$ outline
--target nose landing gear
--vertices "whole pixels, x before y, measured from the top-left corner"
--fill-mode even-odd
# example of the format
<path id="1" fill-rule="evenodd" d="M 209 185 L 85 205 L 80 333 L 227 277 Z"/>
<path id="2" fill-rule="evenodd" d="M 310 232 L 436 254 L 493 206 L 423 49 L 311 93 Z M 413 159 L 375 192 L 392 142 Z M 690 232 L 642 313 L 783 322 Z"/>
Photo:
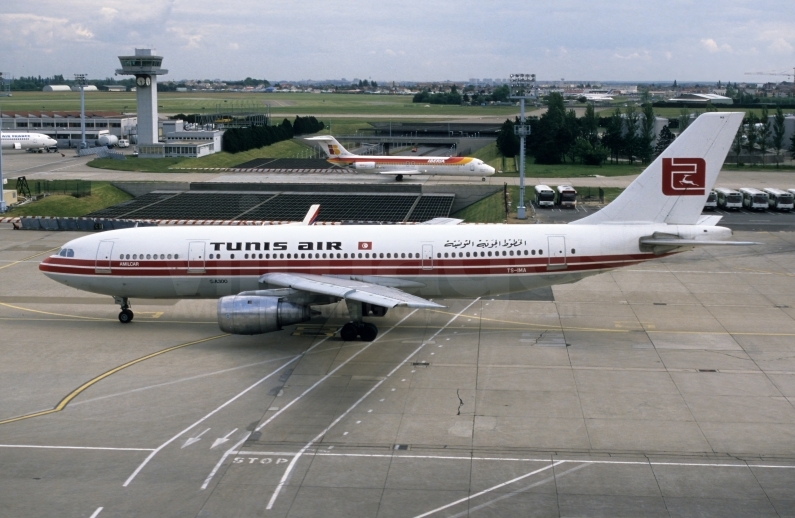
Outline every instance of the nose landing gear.
<path id="1" fill-rule="evenodd" d="M 115 302 L 120 305 L 121 309 L 118 318 L 121 323 L 126 324 L 131 322 L 134 318 L 134 314 L 130 308 L 129 299 L 126 297 L 114 297 Z"/>
<path id="2" fill-rule="evenodd" d="M 399 182 L 403 180 L 403 175 L 401 174 L 397 174 L 395 178 L 396 181 Z"/>

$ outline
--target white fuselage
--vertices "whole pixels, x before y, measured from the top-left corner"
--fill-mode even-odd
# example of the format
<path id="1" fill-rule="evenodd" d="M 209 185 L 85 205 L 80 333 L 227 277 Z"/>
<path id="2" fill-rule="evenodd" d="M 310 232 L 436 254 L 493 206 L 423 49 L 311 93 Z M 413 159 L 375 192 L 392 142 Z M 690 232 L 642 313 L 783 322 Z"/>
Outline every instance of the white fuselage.
<path id="1" fill-rule="evenodd" d="M 398 173 L 410 174 L 407 171 L 415 171 L 420 174 L 451 176 L 489 176 L 495 174 L 495 169 L 479 159 L 468 157 L 414 157 L 392 156 L 367 156 L 356 155 L 352 156 L 341 156 L 329 158 L 328 161 L 336 165 L 350 168 L 387 174 L 391 171 Z"/>
<path id="2" fill-rule="evenodd" d="M 640 250 L 639 239 L 657 232 L 704 240 L 721 240 L 732 232 L 720 226 L 646 224 L 609 225 L 433 225 L 381 226 L 262 226 L 150 227 L 102 232 L 77 239 L 65 244 L 60 253 L 44 260 L 39 267 L 48 277 L 72 287 L 91 292 L 129 298 L 215 298 L 265 288 L 258 281 L 263 274 L 281 272 L 398 279 L 419 284 L 401 289 L 418 296 L 444 298 L 487 296 L 523 291 L 550 285 L 574 282 L 591 275 L 662 256 Z"/>
<path id="3" fill-rule="evenodd" d="M 4 131 L 2 134 L 2 149 L 6 150 L 17 149 L 35 149 L 51 147 L 57 145 L 57 141 L 44 134 L 38 133 L 26 133 L 14 131 L 8 132 Z"/>

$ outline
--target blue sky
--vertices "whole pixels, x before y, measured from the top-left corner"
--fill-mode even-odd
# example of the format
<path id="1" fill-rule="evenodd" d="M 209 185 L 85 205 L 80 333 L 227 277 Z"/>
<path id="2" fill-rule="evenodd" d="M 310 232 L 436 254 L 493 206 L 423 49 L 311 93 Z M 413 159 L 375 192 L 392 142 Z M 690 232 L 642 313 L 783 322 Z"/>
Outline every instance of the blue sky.
<path id="1" fill-rule="evenodd" d="M 0 17 L 0 69 L 7 76 L 88 73 L 91 78 L 107 78 L 119 66 L 117 54 L 130 54 L 135 47 L 154 46 L 165 58 L 164 65 L 170 72 L 166 79 L 199 78 L 241 79 L 247 76 L 271 79 L 371 78 L 379 81 L 400 80 L 465 80 L 471 77 L 505 77 L 514 72 L 536 73 L 541 80 L 690 80 L 757 81 L 786 79 L 743 74 L 758 71 L 791 71 L 795 63 L 795 7 L 791 0 L 643 1 L 557 0 L 553 2 L 441 0 L 433 2 L 412 0 L 369 2 L 354 1 L 188 0 L 37 0 L 33 2 L 5 2 Z"/>

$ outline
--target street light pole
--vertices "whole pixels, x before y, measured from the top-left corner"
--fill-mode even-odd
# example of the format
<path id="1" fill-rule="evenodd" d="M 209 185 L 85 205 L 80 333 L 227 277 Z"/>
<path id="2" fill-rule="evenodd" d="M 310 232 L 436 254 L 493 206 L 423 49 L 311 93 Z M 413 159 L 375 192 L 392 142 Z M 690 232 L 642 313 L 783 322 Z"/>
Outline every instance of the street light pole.
<path id="1" fill-rule="evenodd" d="M 87 149 L 85 130 L 85 112 L 84 89 L 86 82 L 87 74 L 74 74 L 76 84 L 77 84 L 80 90 L 81 112 L 81 138 L 80 149 Z"/>
<path id="2" fill-rule="evenodd" d="M 7 209 L 4 197 L 4 179 L 3 174 L 2 151 L 2 111 L 0 108 L 0 214 L 5 213 Z M 4 86 L 5 81 L 3 77 L 2 72 L 0 72 L 0 88 Z"/>
<path id="3" fill-rule="evenodd" d="M 525 115 L 525 100 L 533 96 L 535 81 L 535 74 L 511 74 L 510 78 L 511 98 L 520 100 L 520 117 L 519 124 L 514 126 L 514 132 L 520 139 L 520 162 L 519 166 L 520 180 L 519 205 L 517 209 L 517 219 L 521 220 L 526 219 L 525 192 L 524 169 L 525 171 L 525 148 L 526 136 L 530 134 L 530 126 L 526 124 Z"/>

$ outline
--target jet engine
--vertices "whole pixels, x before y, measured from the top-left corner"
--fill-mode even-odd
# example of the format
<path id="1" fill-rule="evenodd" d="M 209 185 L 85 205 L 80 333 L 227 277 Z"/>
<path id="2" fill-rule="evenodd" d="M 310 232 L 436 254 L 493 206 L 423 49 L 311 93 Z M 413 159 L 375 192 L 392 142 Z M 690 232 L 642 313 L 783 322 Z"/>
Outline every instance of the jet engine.
<path id="1" fill-rule="evenodd" d="M 259 296 L 233 295 L 220 298 L 217 303 L 218 324 L 221 330 L 228 333 L 247 335 L 260 334 L 280 330 L 284 326 L 306 321 L 311 318 L 312 312 L 309 306 L 296 304 L 284 301 L 277 297 Z"/>
<path id="2" fill-rule="evenodd" d="M 360 170 L 375 169 L 376 165 L 375 162 L 355 162 L 354 165 L 354 169 Z"/>
<path id="3" fill-rule="evenodd" d="M 113 147 L 117 145 L 119 140 L 115 135 L 109 134 L 102 134 L 97 140 L 97 145 L 102 146 Z"/>

